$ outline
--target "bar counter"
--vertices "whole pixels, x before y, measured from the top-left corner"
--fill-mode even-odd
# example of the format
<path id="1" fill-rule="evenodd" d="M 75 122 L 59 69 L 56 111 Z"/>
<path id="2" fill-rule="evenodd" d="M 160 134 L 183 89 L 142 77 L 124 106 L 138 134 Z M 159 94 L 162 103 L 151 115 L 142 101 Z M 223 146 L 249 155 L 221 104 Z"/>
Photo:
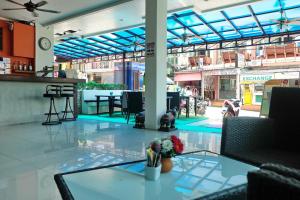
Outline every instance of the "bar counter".
<path id="1" fill-rule="evenodd" d="M 76 84 L 81 82 L 82 83 L 86 81 L 83 79 L 79 79 L 61 78 L 43 77 L 29 76 L 11 75 L 0 75 L 0 81 L 4 81 L 21 82 L 32 82 L 49 83 L 55 83 Z"/>
<path id="2" fill-rule="evenodd" d="M 50 84 L 65 85 L 75 85 L 86 81 L 82 79 L 56 78 L 46 77 L 24 76 L 16 75 L 0 75 L 0 125 L 9 125 L 22 123 L 39 122 L 43 122 L 46 118 L 45 113 L 49 111 L 50 102 L 49 98 L 44 98 L 43 95 L 46 90 L 46 86 Z M 55 100 L 56 107 L 58 112 L 63 111 L 65 104 L 65 98 L 59 98 Z M 77 89 L 74 96 L 74 100 L 72 97 L 72 104 L 73 102 L 75 116 L 77 116 L 78 111 L 77 100 Z"/>

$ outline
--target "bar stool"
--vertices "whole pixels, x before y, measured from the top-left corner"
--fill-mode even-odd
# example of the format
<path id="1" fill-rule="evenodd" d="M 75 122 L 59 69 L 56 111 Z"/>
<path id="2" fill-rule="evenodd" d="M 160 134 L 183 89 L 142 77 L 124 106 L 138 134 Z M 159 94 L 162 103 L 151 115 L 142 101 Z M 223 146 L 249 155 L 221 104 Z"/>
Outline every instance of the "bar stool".
<path id="1" fill-rule="evenodd" d="M 76 119 L 74 113 L 74 111 L 72 110 L 70 98 L 74 98 L 75 90 L 75 86 L 71 85 L 63 85 L 61 91 L 61 97 L 65 97 L 66 99 L 65 104 L 65 108 L 63 112 L 62 110 L 63 116 L 61 120 L 62 121 L 75 121 Z M 72 117 L 70 118 L 68 118 L 68 113 L 72 113 Z"/>
<path id="2" fill-rule="evenodd" d="M 59 116 L 59 115 L 56 110 L 55 103 L 54 99 L 56 98 L 60 98 L 61 96 L 61 86 L 57 85 L 47 85 L 46 88 L 46 93 L 42 95 L 44 96 L 42 97 L 49 98 L 50 98 L 50 105 L 49 112 L 44 114 L 48 116 L 47 117 L 46 121 L 41 124 L 44 125 L 54 125 L 61 124 L 61 122 Z M 57 120 L 53 120 L 51 119 L 52 115 L 56 115 L 57 116 Z M 54 112 L 51 111 L 54 109 Z"/>

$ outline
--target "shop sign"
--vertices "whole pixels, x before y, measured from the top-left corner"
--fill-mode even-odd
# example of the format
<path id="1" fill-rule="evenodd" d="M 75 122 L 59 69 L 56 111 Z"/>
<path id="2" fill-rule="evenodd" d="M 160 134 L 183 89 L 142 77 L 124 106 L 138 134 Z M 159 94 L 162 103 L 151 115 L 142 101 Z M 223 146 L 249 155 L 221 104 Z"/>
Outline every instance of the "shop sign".
<path id="1" fill-rule="evenodd" d="M 146 46 L 146 57 L 153 57 L 155 54 L 155 43 L 153 42 L 149 42 L 151 43 L 147 43 Z"/>
<path id="2" fill-rule="evenodd" d="M 271 75 L 241 75 L 241 81 L 250 82 L 264 82 L 272 79 L 273 77 L 273 75 L 269 74 Z"/>
<path id="3" fill-rule="evenodd" d="M 245 62 L 245 58 L 244 54 L 242 54 L 238 53 L 237 55 L 236 53 L 236 59 L 235 66 L 236 64 L 235 68 L 236 67 L 244 68 L 246 64 Z"/>
<path id="4" fill-rule="evenodd" d="M 207 71 L 203 71 L 203 74 L 207 76 L 214 75 L 235 75 L 237 74 L 237 70 L 236 69 L 232 69 L 232 70 L 227 69 L 225 70 L 217 70 Z"/>

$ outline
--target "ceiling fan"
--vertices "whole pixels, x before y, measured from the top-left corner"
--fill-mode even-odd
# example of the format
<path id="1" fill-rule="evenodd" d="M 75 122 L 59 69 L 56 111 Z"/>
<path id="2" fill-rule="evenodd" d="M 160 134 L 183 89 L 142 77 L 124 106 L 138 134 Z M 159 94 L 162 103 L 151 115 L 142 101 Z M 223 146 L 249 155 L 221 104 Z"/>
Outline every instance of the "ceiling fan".
<path id="1" fill-rule="evenodd" d="M 137 52 L 137 48 L 140 47 L 144 48 L 144 46 L 142 44 L 143 40 L 142 39 L 140 40 L 135 36 L 133 41 L 131 45 L 129 46 L 133 46 L 135 52 L 136 50 Z"/>
<path id="2" fill-rule="evenodd" d="M 1 9 L 4 10 L 8 11 L 13 10 L 21 10 L 25 9 L 33 14 L 32 15 L 32 16 L 37 17 L 40 15 L 35 11 L 47 12 L 49 13 L 53 13 L 57 14 L 61 12 L 59 11 L 44 9 L 39 8 L 49 3 L 46 1 L 42 1 L 38 3 L 34 3 L 30 0 L 29 2 L 22 4 L 18 2 L 11 0 L 5 0 L 7 1 L 16 4 L 20 6 L 22 6 L 22 8 L 11 8 Z"/>
<path id="3" fill-rule="evenodd" d="M 70 40 L 78 39 L 82 39 L 84 38 L 83 35 L 79 34 L 83 31 L 80 29 L 74 30 L 70 29 L 68 30 L 67 30 L 63 32 L 58 32 L 54 34 L 55 36 L 55 41 L 62 42 Z"/>
<path id="4" fill-rule="evenodd" d="M 281 17 L 279 19 L 275 20 L 270 20 L 275 23 L 276 23 L 278 28 L 279 28 L 280 32 L 288 30 L 290 24 L 291 25 L 296 25 L 300 26 L 300 18 L 296 18 L 290 19 L 287 18 L 285 13 L 282 9 L 281 13 Z"/>
<path id="5" fill-rule="evenodd" d="M 181 36 L 181 37 L 176 40 L 180 40 L 184 43 L 185 43 L 189 44 L 191 39 L 196 38 L 203 40 L 204 39 L 200 36 L 188 33 L 187 30 L 186 26 L 185 28 L 184 26 L 184 32 Z"/>
<path id="6" fill-rule="evenodd" d="M 300 27 L 300 18 L 298 18 L 288 19 L 284 10 L 285 6 L 286 5 L 285 0 L 277 0 L 274 5 L 274 7 L 280 7 L 280 18 L 276 20 L 271 20 L 272 22 L 277 23 L 277 27 L 279 28 L 280 32 L 285 31 L 287 31 L 289 27 L 289 25 L 299 25 Z"/>

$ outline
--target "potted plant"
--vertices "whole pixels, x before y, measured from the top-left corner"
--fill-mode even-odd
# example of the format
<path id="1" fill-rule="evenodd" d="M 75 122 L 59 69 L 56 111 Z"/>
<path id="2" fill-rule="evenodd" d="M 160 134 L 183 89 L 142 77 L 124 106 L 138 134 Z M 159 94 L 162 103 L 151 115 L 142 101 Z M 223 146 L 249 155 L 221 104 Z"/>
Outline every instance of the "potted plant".
<path id="1" fill-rule="evenodd" d="M 160 150 L 161 164 L 161 172 L 164 173 L 168 172 L 172 169 L 173 165 L 171 158 L 183 152 L 183 144 L 181 140 L 176 136 L 174 135 L 169 136 L 171 137 L 164 138 L 160 140 L 157 140 L 151 143 L 150 146 L 153 151 L 158 149 Z"/>

